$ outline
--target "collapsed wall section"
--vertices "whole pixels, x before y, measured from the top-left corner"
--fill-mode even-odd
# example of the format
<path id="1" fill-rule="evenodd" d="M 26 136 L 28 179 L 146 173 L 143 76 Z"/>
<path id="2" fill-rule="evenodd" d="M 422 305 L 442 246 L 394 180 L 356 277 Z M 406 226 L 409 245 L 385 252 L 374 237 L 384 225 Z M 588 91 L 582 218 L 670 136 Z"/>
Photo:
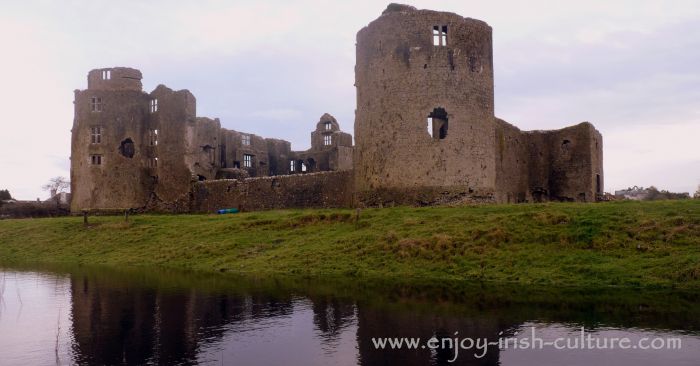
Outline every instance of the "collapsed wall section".
<path id="1" fill-rule="evenodd" d="M 496 201 L 506 203 L 558 201 L 594 202 L 603 191 L 602 136 L 591 124 L 587 122 L 557 130 L 545 131 L 523 131 L 502 120 L 496 119 L 495 143 L 497 148 L 497 190 Z"/>

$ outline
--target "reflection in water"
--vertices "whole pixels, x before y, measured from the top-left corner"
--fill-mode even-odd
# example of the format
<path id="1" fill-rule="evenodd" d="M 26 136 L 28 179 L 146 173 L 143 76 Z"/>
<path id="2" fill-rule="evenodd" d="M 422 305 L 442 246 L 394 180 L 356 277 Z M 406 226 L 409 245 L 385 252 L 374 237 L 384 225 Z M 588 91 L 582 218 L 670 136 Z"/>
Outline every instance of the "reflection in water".
<path id="1" fill-rule="evenodd" d="M 457 285 L 385 284 L 362 281 L 335 280 L 319 281 L 297 278 L 263 280 L 219 275 L 210 276 L 169 272 L 121 271 L 103 268 L 80 268 L 50 272 L 7 270 L 0 273 L 0 348 L 3 352 L 0 364 L 132 364 L 185 365 L 189 364 L 296 365 L 493 365 L 588 364 L 645 365 L 672 360 L 672 364 L 693 364 L 700 356 L 700 311 L 697 294 L 605 291 L 549 290 Z M 492 345 L 482 359 L 468 351 L 434 350 L 419 347 L 413 350 L 375 349 L 373 337 L 463 338 L 467 337 L 494 340 L 512 334 L 533 325 L 545 335 L 573 335 L 581 325 L 594 332 L 636 338 L 653 335 L 675 335 L 683 338 L 683 350 L 633 351 L 620 352 L 533 350 L 500 350 Z M 56 315 L 63 311 L 63 320 Z"/>

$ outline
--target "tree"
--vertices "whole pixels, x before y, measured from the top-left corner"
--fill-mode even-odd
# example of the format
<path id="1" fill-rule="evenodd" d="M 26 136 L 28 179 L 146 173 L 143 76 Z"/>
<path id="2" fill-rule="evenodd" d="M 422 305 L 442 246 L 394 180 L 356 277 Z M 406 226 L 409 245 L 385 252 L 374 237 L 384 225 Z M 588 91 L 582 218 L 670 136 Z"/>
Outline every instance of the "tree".
<path id="1" fill-rule="evenodd" d="M 12 197 L 9 191 L 10 190 L 4 189 L 6 190 L 0 190 L 0 201 L 4 200 L 8 200 L 12 199 Z"/>
<path id="2" fill-rule="evenodd" d="M 59 176 L 51 179 L 47 184 L 41 188 L 50 192 L 51 199 L 55 197 L 57 204 L 60 204 L 60 198 L 59 194 L 65 192 L 70 186 L 70 182 L 64 177 Z"/>
<path id="3" fill-rule="evenodd" d="M 651 186 L 645 190 L 647 193 L 644 199 L 647 200 L 657 200 L 661 198 L 661 193 L 655 186 Z"/>
<path id="4" fill-rule="evenodd" d="M 700 199 L 700 184 L 699 184 L 697 189 L 696 192 L 695 192 L 693 197 L 696 199 Z"/>

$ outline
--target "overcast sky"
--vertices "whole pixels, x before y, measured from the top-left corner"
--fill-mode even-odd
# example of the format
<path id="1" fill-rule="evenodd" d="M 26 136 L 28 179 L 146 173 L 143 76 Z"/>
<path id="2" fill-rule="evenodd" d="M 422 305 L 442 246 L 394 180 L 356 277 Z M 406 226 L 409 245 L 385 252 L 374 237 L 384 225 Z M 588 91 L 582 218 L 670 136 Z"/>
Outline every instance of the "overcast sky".
<path id="1" fill-rule="evenodd" d="M 143 72 L 144 89 L 149 92 L 162 83 L 174 89 L 189 89 L 197 98 L 197 115 L 221 119 L 222 127 L 290 140 L 294 150 L 309 148 L 310 132 L 325 111 L 335 116 L 344 130 L 352 133 L 355 103 L 354 73 L 356 32 L 381 14 L 388 3 L 381 1 L 26 1 L 0 3 L 0 69 L 3 73 L 0 94 L 0 121 L 3 140 L 0 144 L 0 186 L 22 200 L 48 196 L 40 187 L 55 175 L 69 177 L 70 133 L 73 115 L 73 89 L 84 89 L 89 69 L 117 66 L 135 67 Z M 453 12 L 488 22 L 493 28 L 497 116 L 525 129 L 556 129 L 583 121 L 590 121 L 603 133 L 606 192 L 634 185 L 693 192 L 700 182 L 700 0 L 649 1 L 483 1 L 457 0 L 453 1 L 411 1 L 413 6 Z"/>

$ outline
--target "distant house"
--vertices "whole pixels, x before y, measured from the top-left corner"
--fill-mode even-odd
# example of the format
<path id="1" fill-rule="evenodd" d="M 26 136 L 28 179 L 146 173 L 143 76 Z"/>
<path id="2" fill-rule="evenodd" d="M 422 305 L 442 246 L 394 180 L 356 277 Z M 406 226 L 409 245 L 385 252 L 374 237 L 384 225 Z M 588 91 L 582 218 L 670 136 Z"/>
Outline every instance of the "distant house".
<path id="1" fill-rule="evenodd" d="M 623 190 L 619 190 L 615 191 L 615 196 L 619 199 L 640 200 L 644 200 L 649 194 L 650 190 L 642 187 L 633 186 L 635 187 L 628 188 Z"/>

